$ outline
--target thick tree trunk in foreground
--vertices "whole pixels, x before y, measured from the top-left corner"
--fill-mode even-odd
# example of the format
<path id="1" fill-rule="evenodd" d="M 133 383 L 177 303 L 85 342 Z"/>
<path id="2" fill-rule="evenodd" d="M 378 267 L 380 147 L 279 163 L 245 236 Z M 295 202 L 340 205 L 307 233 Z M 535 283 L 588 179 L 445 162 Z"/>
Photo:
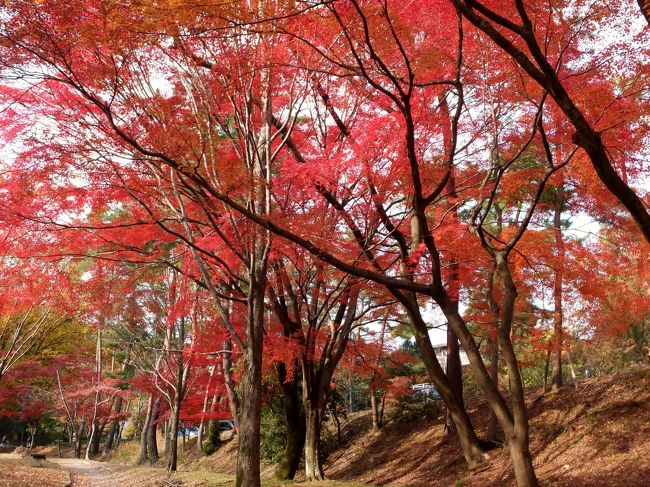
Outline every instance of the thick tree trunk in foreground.
<path id="1" fill-rule="evenodd" d="M 532 463 L 532 458 L 528 446 L 528 427 L 519 432 L 508 437 L 508 442 L 512 464 L 515 474 L 516 481 L 518 486 L 527 487 L 535 487 L 539 485 Z"/>
<path id="2" fill-rule="evenodd" d="M 323 480 L 325 479 L 321 461 L 319 448 L 320 446 L 320 438 L 322 423 L 322 409 L 319 409 L 317 405 L 311 404 L 308 400 L 305 404 L 306 427 L 305 446 L 304 450 L 305 456 L 305 473 L 308 480 Z"/>
<path id="3" fill-rule="evenodd" d="M 241 385 L 241 394 L 246 400 L 241 403 L 239 414 L 239 439 L 236 472 L 236 487 L 260 487 L 260 425 L 262 390 L 262 356 L 264 313 L 265 309 L 264 300 L 266 281 L 266 257 L 262 257 L 260 250 L 258 258 L 253 264 L 253 270 L 249 273 L 250 285 L 247 301 L 248 315 L 246 325 L 246 347 L 243 353 L 243 365 Z"/>
<path id="4" fill-rule="evenodd" d="M 504 294 L 501 323 L 499 327 L 499 339 L 511 382 L 512 412 L 490 376 L 476 343 L 458 310 L 444 290 L 433 294 L 434 298 L 458 337 L 466 353 L 476 375 L 476 380 L 483 391 L 501 426 L 511 449 L 511 453 L 516 455 L 512 463 L 518 462 L 515 471 L 517 483 L 520 487 L 535 487 L 539 485 L 536 479 L 529 450 L 528 421 L 524 398 L 523 385 L 515 353 L 510 338 L 514 314 L 514 305 L 517 294 L 507 263 L 507 254 L 502 251 L 494 251 L 495 267 L 503 282 Z M 444 389 L 439 389 L 444 400 Z M 456 422 L 457 428 L 461 424 Z"/>
<path id="5" fill-rule="evenodd" d="M 298 394 L 298 385 L 299 377 L 295 373 L 293 380 L 287 381 L 286 365 L 281 363 L 277 366 L 278 378 L 284 393 L 284 408 L 287 425 L 286 439 L 286 443 L 282 458 L 275 472 L 275 477 L 280 480 L 293 480 L 298 469 L 305 443 L 306 426 L 304 413 L 303 413 Z"/>

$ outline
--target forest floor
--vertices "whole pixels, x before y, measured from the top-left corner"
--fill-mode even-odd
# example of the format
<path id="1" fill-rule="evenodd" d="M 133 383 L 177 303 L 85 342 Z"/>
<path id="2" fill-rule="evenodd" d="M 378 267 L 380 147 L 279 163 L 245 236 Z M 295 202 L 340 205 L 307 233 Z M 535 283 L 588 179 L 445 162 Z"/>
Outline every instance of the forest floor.
<path id="1" fill-rule="evenodd" d="M 612 376 L 596 378 L 565 386 L 558 391 L 543 394 L 541 390 L 530 390 L 527 394 L 531 427 L 531 448 L 537 473 L 542 485 L 555 487 L 622 486 L 639 487 L 649 485 L 650 473 L 650 370 L 645 369 Z M 325 473 L 331 480 L 324 483 L 308 483 L 299 477 L 296 483 L 303 487 L 352 487 L 361 485 L 487 487 L 510 486 L 514 482 L 507 449 L 499 448 L 490 451 L 490 461 L 474 471 L 467 471 L 455 438 L 445 438 L 442 415 L 401 414 L 394 410 L 388 412 L 389 422 L 379 433 L 371 432 L 369 411 L 353 414 L 342 423 L 340 442 L 329 420 L 324 448 L 326 452 Z M 82 460 L 54 459 L 43 468 L 32 468 L 27 459 L 18 460 L 12 455 L 0 455 L 0 485 L 12 487 L 42 486 L 63 487 L 72 479 L 72 487 L 145 486 L 233 486 L 237 440 L 226 442 L 212 457 L 202 457 L 192 448 L 181 452 L 179 472 L 172 475 L 163 469 L 163 459 L 158 467 L 135 467 L 130 464 L 138 446 L 127 441 L 109 462 L 90 462 Z M 468 409 L 480 435 L 485 433 L 488 411 L 485 401 L 470 400 Z M 262 471 L 264 487 L 284 485 L 272 480 L 273 466 L 265 465 Z M 48 450 L 48 461 L 54 453 Z"/>
<path id="2" fill-rule="evenodd" d="M 545 394 L 540 389 L 527 392 L 530 423 L 531 450 L 536 471 L 542 485 L 558 487 L 625 486 L 648 486 L 650 477 L 650 370 L 644 369 L 613 376 L 596 378 L 565 386 L 559 390 Z M 388 483 L 413 487 L 426 486 L 500 487 L 515 484 L 507 447 L 490 451 L 490 461 L 473 472 L 467 471 L 456 439 L 444 440 L 442 418 L 389 423 L 380 433 L 371 433 L 369 413 L 353 418 L 343 429 L 343 447 L 333 451 L 326 462 L 326 475 L 343 480 L 348 479 L 382 485 Z M 469 412 L 480 436 L 484 435 L 487 427 L 488 409 L 486 402 L 469 400 Z"/>
<path id="3" fill-rule="evenodd" d="M 530 420 L 531 449 L 537 474 L 543 486 L 564 487 L 638 487 L 650 485 L 650 369 L 641 369 L 611 376 L 599 377 L 567 385 L 556 391 L 544 393 L 538 389 L 529 390 L 526 395 Z M 324 465 L 327 478 L 364 484 L 418 487 L 440 486 L 473 487 L 498 487 L 514 485 L 514 478 L 507 448 L 498 448 L 489 452 L 490 461 L 474 471 L 468 471 L 456 439 L 445 437 L 442 416 L 398 417 L 396 411 L 387 411 L 389 422 L 379 433 L 372 433 L 370 411 L 350 415 L 342 424 L 340 443 L 330 420 L 323 450 L 327 452 Z M 232 473 L 235 465 L 236 441 L 230 441 L 213 455 L 191 461 L 192 454 L 186 454 L 187 467 Z M 468 399 L 469 412 L 480 436 L 485 435 L 489 410 L 485 401 Z M 265 466 L 263 471 L 266 476 L 272 476 L 273 466 Z"/>

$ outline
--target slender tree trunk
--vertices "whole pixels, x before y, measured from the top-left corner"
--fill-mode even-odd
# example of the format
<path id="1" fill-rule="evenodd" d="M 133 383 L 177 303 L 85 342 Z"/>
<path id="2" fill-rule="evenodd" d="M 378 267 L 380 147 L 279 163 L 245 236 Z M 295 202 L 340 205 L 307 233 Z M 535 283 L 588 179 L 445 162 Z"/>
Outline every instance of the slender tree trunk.
<path id="1" fill-rule="evenodd" d="M 496 268 L 502 280 L 504 291 L 502 325 L 499 329 L 499 336 L 511 383 L 512 405 L 514 422 L 510 428 L 504 428 L 509 445 L 517 484 L 522 487 L 535 487 L 539 485 L 535 474 L 529 449 L 529 425 L 525 401 L 523 385 L 517 359 L 510 338 L 514 314 L 517 291 L 508 266 L 507 254 L 499 251 L 495 255 Z"/>
<path id="2" fill-rule="evenodd" d="M 94 441 L 98 427 L 96 421 L 92 421 L 91 424 L 90 434 L 86 445 L 85 458 L 87 460 L 89 460 L 91 456 L 91 449 L 94 442 Z"/>
<path id="3" fill-rule="evenodd" d="M 371 386 L 370 395 L 371 406 L 372 418 L 372 431 L 376 433 L 380 431 L 381 427 L 379 415 L 379 407 L 376 395 L 377 391 Z"/>
<path id="4" fill-rule="evenodd" d="M 498 390 L 499 386 L 499 325 L 500 321 L 499 316 L 500 313 L 498 304 L 495 299 L 494 294 L 494 285 L 495 269 L 491 269 L 487 278 L 487 282 L 486 299 L 492 320 L 492 325 L 490 331 L 490 364 L 489 375 Z M 497 417 L 494 410 L 491 407 L 488 421 L 488 425 L 486 439 L 490 442 L 499 442 L 499 429 Z M 498 224 L 496 233 L 497 237 L 501 235 L 502 227 L 501 209 L 497 210 L 497 218 Z"/>
<path id="5" fill-rule="evenodd" d="M 477 436 L 468 414 L 462 405 L 458 401 L 451 385 L 437 358 L 429 337 L 427 327 L 420 313 L 416 297 L 412 294 L 404 303 L 415 335 L 416 343 L 429 376 L 442 398 L 455 424 L 458 437 L 466 462 L 470 468 L 474 468 L 485 461 L 487 457 Z"/>
<path id="6" fill-rule="evenodd" d="M 228 404 L 232 415 L 233 420 L 238 430 L 239 428 L 239 418 L 240 402 L 235 387 L 231 372 L 232 366 L 232 340 L 228 339 L 223 342 L 223 346 L 224 352 L 222 356 L 222 363 L 224 379 L 224 383 L 228 400 Z"/>
<path id="7" fill-rule="evenodd" d="M 170 424 L 168 429 L 169 443 L 169 450 L 165 452 L 168 456 L 167 470 L 175 472 L 177 469 L 178 447 L 179 419 L 180 405 L 180 400 L 175 403 L 171 413 Z"/>
<path id="8" fill-rule="evenodd" d="M 99 425 L 97 419 L 100 395 L 100 385 L 102 373 L 102 330 L 104 323 L 104 319 L 100 316 L 100 324 L 97 333 L 96 354 L 95 387 L 96 387 L 94 400 L 90 434 L 87 445 L 84 459 L 89 460 L 95 444 L 98 433 Z"/>
<path id="9" fill-rule="evenodd" d="M 200 452 L 203 453 L 203 441 L 205 426 L 205 415 L 207 414 L 209 401 L 209 394 L 212 381 L 216 368 L 214 365 L 210 370 L 208 379 L 204 394 L 204 397 L 202 411 L 202 417 L 199 425 L 197 439 L 197 446 Z"/>
<path id="10" fill-rule="evenodd" d="M 103 449 L 103 454 L 105 455 L 112 450 L 115 445 L 115 437 L 119 429 L 119 420 L 113 419 L 109 427 Z M 122 409 L 122 398 L 118 396 L 116 400 L 114 411 L 116 414 L 120 414 Z"/>
<path id="11" fill-rule="evenodd" d="M 446 375 L 455 397 L 460 407 L 464 408 L 462 374 L 462 370 L 460 358 L 460 350 L 458 339 L 451 326 L 447 325 L 447 342 Z M 449 257 L 449 276 L 447 282 L 448 291 L 452 304 L 458 308 L 461 288 L 458 269 L 458 256 L 454 250 L 450 248 Z M 446 200 L 449 207 L 450 227 L 457 228 L 461 226 L 459 222 L 456 188 L 454 170 L 452 165 L 445 187 L 447 194 Z M 446 98 L 441 102 L 440 109 L 446 115 L 445 121 L 442 125 L 443 137 L 446 154 L 453 150 L 450 144 L 452 137 L 453 128 L 448 104 Z M 447 408 L 445 427 L 446 431 L 452 435 L 455 430 L 455 425 L 450 410 Z"/>
<path id="12" fill-rule="evenodd" d="M 374 432 L 378 432 L 382 428 L 383 406 L 383 398 L 382 401 L 381 412 L 378 402 L 377 394 L 379 391 L 376 382 L 378 377 L 377 371 L 381 366 L 381 362 L 384 346 L 386 326 L 387 319 L 385 317 L 382 323 L 377 353 L 377 359 L 375 365 L 375 371 L 371 383 L 370 391 L 371 395 L 372 427 Z M 382 397 L 386 397 L 384 393 Z"/>
<path id="13" fill-rule="evenodd" d="M 170 433 L 171 421 L 171 416 L 163 424 L 162 432 L 164 440 L 164 455 L 168 455 L 171 450 L 171 437 Z"/>
<path id="14" fill-rule="evenodd" d="M 497 330 L 496 329 L 494 335 L 490 340 L 490 368 L 489 373 L 492 380 L 498 387 L 499 379 L 499 371 L 498 367 L 499 357 L 499 346 L 497 334 Z M 486 437 L 487 441 L 495 443 L 499 441 L 499 428 L 497 418 L 493 410 L 491 408 L 488 420 L 488 425 Z"/>
<path id="15" fill-rule="evenodd" d="M 555 202 L 554 221 L 554 227 L 555 245 L 557 261 L 555 268 L 554 291 L 553 290 L 554 304 L 554 310 L 553 317 L 554 323 L 553 346 L 553 363 L 551 383 L 553 388 L 559 388 L 563 385 L 562 364 L 563 334 L 563 313 L 562 302 L 563 270 L 565 259 L 565 250 L 561 225 L 561 215 L 564 203 L 564 188 L 561 182 L 557 188 L 557 193 Z"/>
<path id="16" fill-rule="evenodd" d="M 110 424 L 103 450 L 103 454 L 105 455 L 116 446 L 117 448 L 117 441 L 115 440 L 116 434 L 121 433 L 120 423 L 120 419 L 114 419 Z M 131 351 L 131 343 L 129 343 L 125 357 L 121 367 L 121 373 L 125 372 L 129 363 Z M 115 401 L 115 405 L 114 412 L 118 415 L 122 412 L 123 400 L 121 396 L 118 395 Z M 113 363 L 114 361 L 114 353 L 113 355 Z"/>
<path id="17" fill-rule="evenodd" d="M 146 413 L 142 430 L 140 438 L 140 450 L 138 460 L 138 464 L 143 464 L 148 458 L 148 434 L 150 425 L 152 418 L 153 406 L 154 400 L 154 396 L 150 395 L 148 400 Z"/>
<path id="18" fill-rule="evenodd" d="M 171 409 L 172 412 L 169 431 L 170 439 L 170 448 L 168 458 L 167 470 L 174 472 L 177 470 L 178 448 L 178 441 L 179 419 L 184 387 L 184 371 L 183 348 L 185 341 L 185 317 L 180 317 L 178 326 L 177 357 L 176 383 L 174 393 L 174 402 Z M 183 449 L 185 449 L 185 433 L 183 430 Z"/>
<path id="19" fill-rule="evenodd" d="M 73 427 L 73 438 L 74 454 L 74 458 L 81 459 L 82 442 L 82 438 L 85 427 L 84 423 L 81 423 L 79 426 Z"/>
<path id="20" fill-rule="evenodd" d="M 121 442 L 123 431 L 124 431 L 125 421 L 121 421 L 118 425 L 116 435 L 114 440 L 114 444 L 113 448 L 115 449 L 119 448 Z M 129 405 L 127 402 L 127 410 L 129 409 Z"/>
<path id="21" fill-rule="evenodd" d="M 550 348 L 547 352 L 545 361 L 544 374 L 544 382 L 543 384 L 544 388 L 544 392 L 548 392 L 548 378 L 550 365 L 550 361 L 552 352 Z"/>
<path id="22" fill-rule="evenodd" d="M 157 441 L 157 424 L 160 402 L 160 398 L 155 398 L 152 405 L 151 417 L 146 434 L 147 452 L 150 464 L 153 465 L 159 460 L 159 455 Z"/>
<path id="23" fill-rule="evenodd" d="M 460 359 L 460 349 L 457 338 L 451 327 L 447 326 L 447 351 L 446 374 L 455 397 L 459 405 L 464 408 L 463 392 L 462 375 L 462 371 Z M 455 424 L 448 408 L 446 416 L 446 430 L 450 433 L 455 432 Z"/>
<path id="24" fill-rule="evenodd" d="M 99 455 L 101 442 L 101 437 L 105 429 L 106 422 L 97 425 L 95 434 L 93 435 L 93 439 L 90 450 L 90 456 L 95 456 Z"/>

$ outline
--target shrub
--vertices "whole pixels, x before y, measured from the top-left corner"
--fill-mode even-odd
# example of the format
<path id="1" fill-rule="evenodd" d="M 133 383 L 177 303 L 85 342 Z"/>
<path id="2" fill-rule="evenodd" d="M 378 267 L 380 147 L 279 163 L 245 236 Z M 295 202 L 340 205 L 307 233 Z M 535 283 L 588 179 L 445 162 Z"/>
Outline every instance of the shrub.
<path id="1" fill-rule="evenodd" d="M 218 421 L 210 421 L 208 428 L 207 440 L 203 447 L 204 452 L 206 455 L 210 455 L 217 451 L 221 445 L 220 434 L 218 426 Z"/>
<path id="2" fill-rule="evenodd" d="M 282 458 L 286 444 L 286 419 L 279 400 L 273 406 L 264 408 L 261 413 L 261 458 L 270 463 L 278 463 Z"/>

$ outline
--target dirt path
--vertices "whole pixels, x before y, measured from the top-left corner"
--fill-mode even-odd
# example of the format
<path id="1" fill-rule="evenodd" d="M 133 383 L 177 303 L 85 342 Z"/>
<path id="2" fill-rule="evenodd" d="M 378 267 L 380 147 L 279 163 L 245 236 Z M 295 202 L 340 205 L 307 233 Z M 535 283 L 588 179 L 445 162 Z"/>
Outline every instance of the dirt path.
<path id="1" fill-rule="evenodd" d="M 113 487 L 117 485 L 116 479 L 114 477 L 114 473 L 105 463 L 87 460 L 61 458 L 63 459 L 51 459 L 52 462 L 56 463 L 66 470 L 70 472 L 72 476 L 72 487 Z"/>

